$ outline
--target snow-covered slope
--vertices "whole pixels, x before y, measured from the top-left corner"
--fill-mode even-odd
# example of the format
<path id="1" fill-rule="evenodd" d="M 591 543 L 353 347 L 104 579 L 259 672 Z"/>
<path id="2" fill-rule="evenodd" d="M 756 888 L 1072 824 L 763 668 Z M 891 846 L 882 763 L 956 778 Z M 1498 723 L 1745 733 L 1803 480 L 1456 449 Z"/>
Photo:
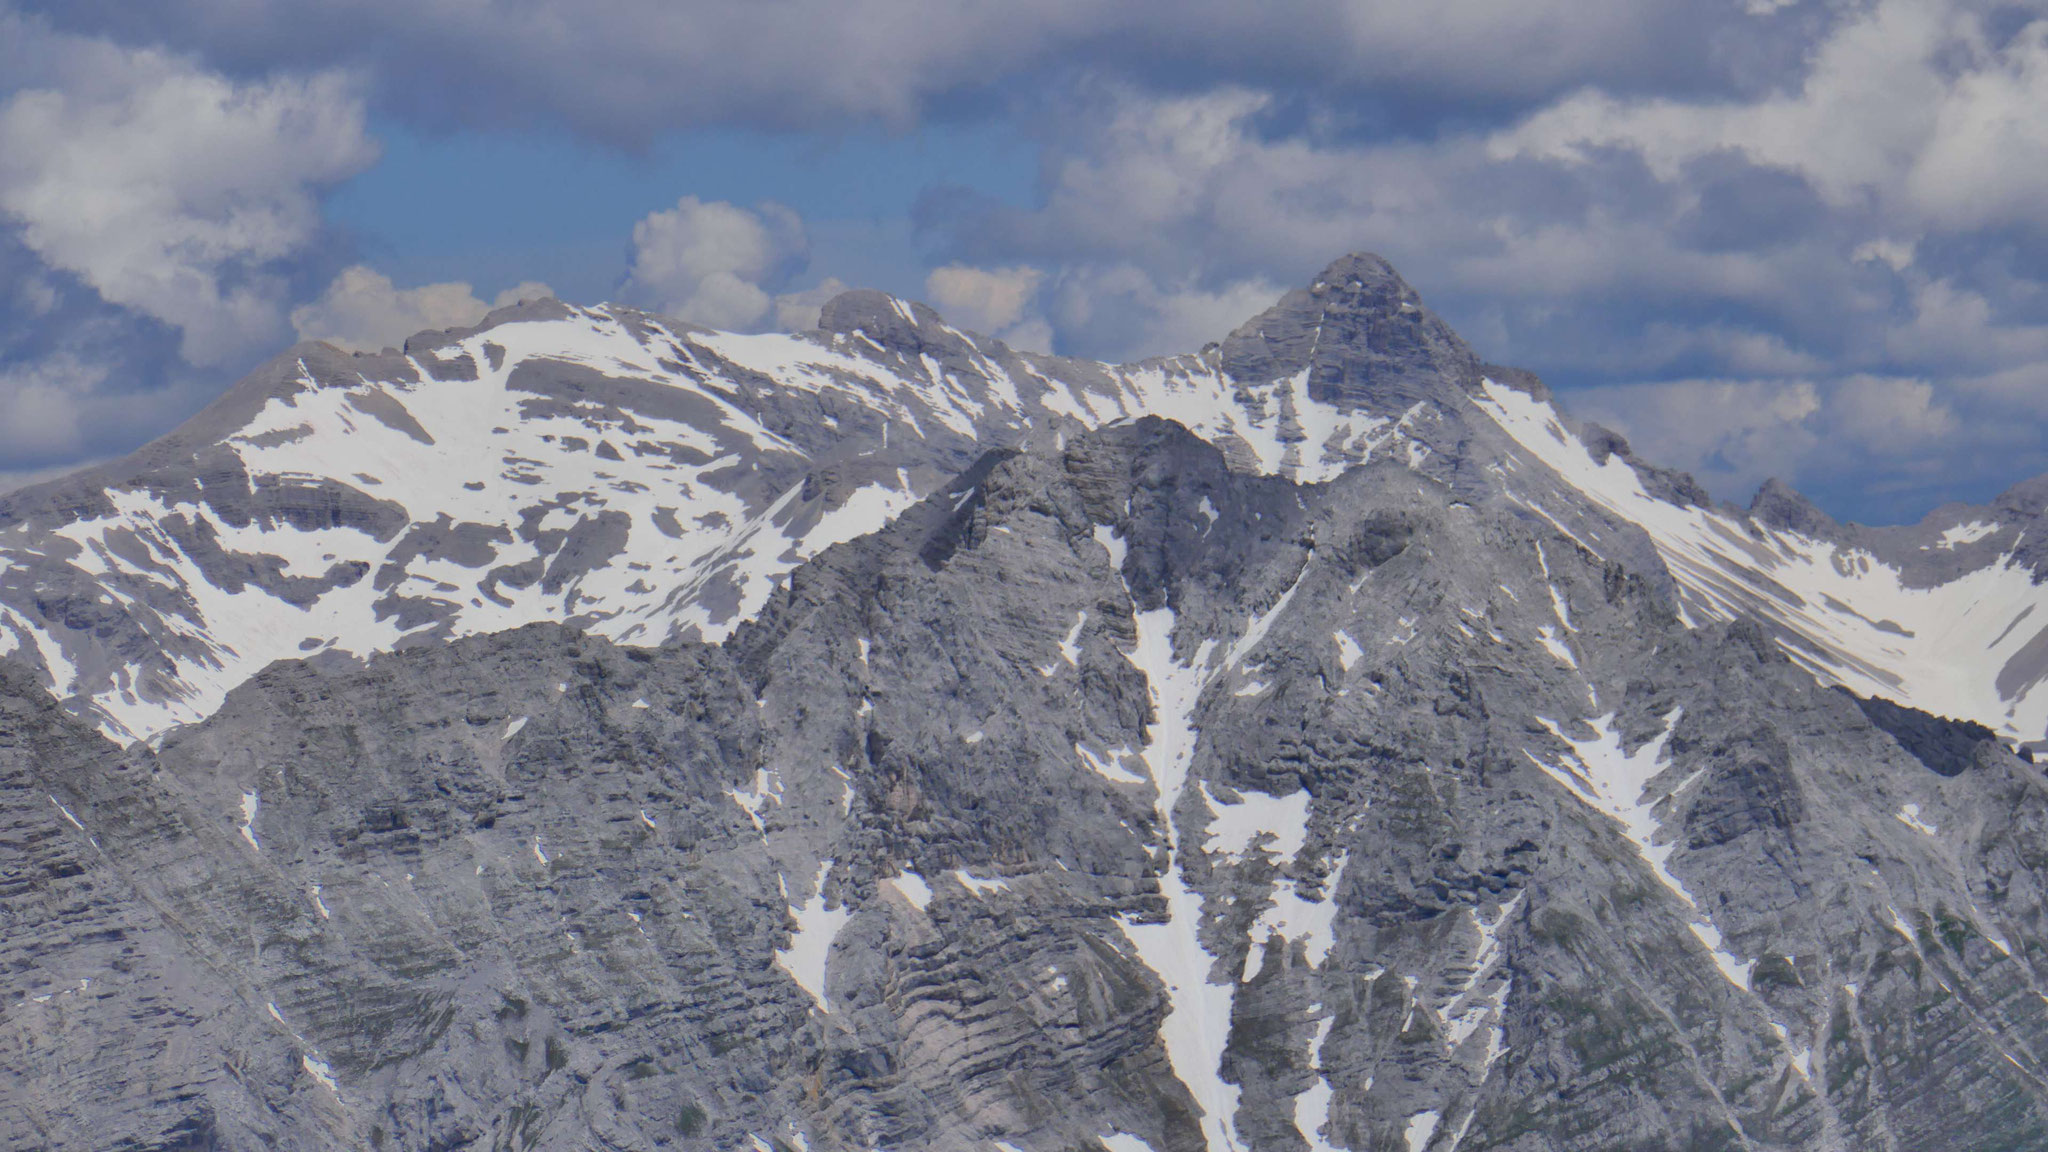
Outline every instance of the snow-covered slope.
<path id="1" fill-rule="evenodd" d="M 2026 526 L 2005 526 L 1983 509 L 1944 509 L 1914 530 L 1854 531 L 1827 524 L 1815 535 L 1727 509 L 1661 498 L 1648 492 L 1637 469 L 1616 452 L 1597 457 L 1547 400 L 1489 381 L 1475 401 L 1527 452 L 1596 506 L 1645 530 L 1680 589 L 1681 612 L 1692 622 L 1753 617 L 1771 624 L 1785 652 L 1825 683 L 1841 685 L 1861 695 L 1886 697 L 1935 714 L 1977 721 L 2019 743 L 2048 737 L 2048 621 L 2048 590 L 2021 554 Z M 1598 555 L 1604 542 L 1582 537 L 1580 543 Z"/>
<path id="2" fill-rule="evenodd" d="M 209 714 L 230 689 L 272 661 L 329 652 L 354 656 L 555 619 L 637 646 L 691 636 L 716 641 L 757 612 L 787 571 L 831 545 L 875 530 L 995 448 L 1055 447 L 1076 431 L 1147 414 L 1172 418 L 1219 447 L 1235 469 L 1320 483 L 1367 459 L 1394 459 L 1475 501 L 1508 500 L 1606 558 L 1667 568 L 1688 620 L 1762 617 L 1794 658 L 1824 681 L 1989 726 L 2018 742 L 2048 737 L 2048 619 L 2034 573 L 2048 563 L 2048 527 L 2027 538 L 2042 506 L 2019 488 L 1995 509 L 1945 509 L 1914 530 L 1845 529 L 1806 505 L 1776 516 L 1716 507 L 1689 480 L 1636 462 L 1614 436 L 1574 424 L 1530 376 L 1481 363 L 1382 260 L 1354 255 L 1201 353 L 1120 366 L 1026 354 L 948 325 L 929 308 L 868 291 L 832 300 L 810 334 L 719 334 L 617 307 L 573 308 L 547 301 L 500 311 L 474 330 L 419 335 L 401 352 L 349 356 L 324 345 L 299 346 L 244 381 L 193 422 L 128 460 L 0 499 L 0 656 L 30 666 L 55 693 L 118 739 L 140 739 Z"/>
<path id="3" fill-rule="evenodd" d="M 1243 468 L 1321 481 L 1384 448 L 1412 455 L 1420 407 L 1385 415 L 1311 399 L 1305 369 L 1269 382 L 1238 382 L 1222 369 L 1218 352 L 1119 366 L 1024 355 L 946 325 L 925 306 L 863 291 L 832 302 L 817 333 L 742 336 L 691 328 L 625 309 L 527 305 L 501 312 L 473 331 L 418 336 L 403 353 L 350 357 L 323 345 L 300 346 L 251 377 L 181 432 L 119 464 L 16 495 L 0 506 L 0 654 L 36 668 L 48 686 L 119 739 L 141 738 L 209 714 L 228 690 L 274 660 L 327 652 L 357 655 L 548 620 L 569 621 L 625 644 L 656 644 L 679 636 L 718 640 L 758 610 L 784 573 L 830 545 L 877 529 L 991 448 L 1054 444 L 1068 432 L 1146 413 L 1170 415 L 1219 445 Z"/>
<path id="4" fill-rule="evenodd" d="M 1968 726 L 1820 688 L 1815 678 L 2026 729 L 2041 484 L 1901 530 L 1842 527 L 1780 487 L 1743 514 L 1562 413 L 1530 378 L 1479 363 L 1382 263 L 1355 257 L 1197 356 L 1122 367 L 1022 356 L 877 293 L 842 297 L 806 337 L 709 334 L 622 310 L 529 306 L 380 357 L 301 347 L 132 460 L 6 500 L 0 526 L 0 841 L 14 850 L 0 916 L 0 1147 L 347 1147 L 994 1149 L 1461 1149 L 1946 1147 L 1962 1110 L 1988 1147 L 2041 1147 L 2048 1110 L 2048 994 L 2032 965 L 2048 915 L 2048 792 L 2038 771 Z M 123 752 L 62 713 L 16 664 L 32 664 L 108 731 L 150 739 Z"/>

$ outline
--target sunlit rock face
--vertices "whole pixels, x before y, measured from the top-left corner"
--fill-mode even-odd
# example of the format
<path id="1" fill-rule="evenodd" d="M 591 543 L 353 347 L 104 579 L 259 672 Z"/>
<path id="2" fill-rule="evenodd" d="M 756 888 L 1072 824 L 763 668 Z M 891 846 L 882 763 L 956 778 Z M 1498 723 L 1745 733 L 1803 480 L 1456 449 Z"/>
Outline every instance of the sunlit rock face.
<path id="1" fill-rule="evenodd" d="M 13 1148 L 1287 1149 L 1922 1148 L 2032 1146 L 2048 1138 L 2048 988 L 2041 983 L 2048 790 L 2014 744 L 2043 735 L 2027 490 L 1901 530 L 1837 525 L 1785 488 L 1736 511 L 1560 413 L 1534 378 L 1479 362 L 1380 260 L 1351 256 L 1202 354 L 1118 367 L 1019 354 L 875 292 L 841 296 L 806 336 L 729 336 L 621 310 L 528 305 L 378 357 L 299 347 L 134 459 L 8 498 L 0 548 L 0 834 L 12 848 L 0 894 L 0 1144 Z"/>

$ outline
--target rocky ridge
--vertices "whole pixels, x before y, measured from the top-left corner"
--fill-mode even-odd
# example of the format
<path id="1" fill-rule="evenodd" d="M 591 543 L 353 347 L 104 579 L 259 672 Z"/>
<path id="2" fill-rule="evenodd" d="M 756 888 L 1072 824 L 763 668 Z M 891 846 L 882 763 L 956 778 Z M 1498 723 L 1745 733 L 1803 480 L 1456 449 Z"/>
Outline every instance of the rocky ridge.
<path id="1" fill-rule="evenodd" d="M 815 333 L 736 337 L 613 307 L 576 309 L 545 300 L 501 310 L 476 329 L 423 335 L 379 356 L 304 344 L 259 370 L 185 427 L 125 460 L 0 498 L 0 656 L 26 665 L 73 710 L 124 742 L 208 715 L 229 689 L 273 660 L 329 653 L 354 657 L 553 619 L 630 645 L 727 636 L 798 562 L 882 524 L 993 448 L 1051 447 L 1088 428 L 1148 414 L 1170 416 L 1220 447 L 1235 468 L 1315 483 L 1367 459 L 1395 459 L 1466 494 L 1504 491 L 1608 557 L 1672 575 L 1690 620 L 1760 619 L 1820 679 L 1991 726 L 2012 742 L 2048 736 L 2048 620 L 2031 620 L 2044 541 L 2038 485 L 2021 485 L 1989 508 L 1943 508 L 1912 529 L 1843 528 L 1776 486 L 1749 512 L 1714 506 L 1690 479 L 1636 459 L 1617 435 L 1572 421 L 1529 374 L 1482 363 L 1382 260 L 1356 255 L 1202 353 L 1120 366 L 1025 354 L 947 325 L 926 306 L 857 291 L 830 302 Z"/>
<path id="2" fill-rule="evenodd" d="M 1977 727 L 1831 690 L 1858 634 L 1816 631 L 1841 612 L 1802 581 L 1888 574 L 1901 598 L 2027 568 L 2016 547 L 1973 567 L 1979 520 L 1884 532 L 1818 522 L 1777 491 L 1751 514 L 1707 506 L 1608 433 L 1567 424 L 1535 381 L 1478 363 L 1378 262 L 1348 260 L 1202 356 L 1109 370 L 1016 356 L 873 293 L 841 298 L 810 340 L 729 336 L 552 306 L 409 349 L 410 385 L 313 365 L 237 391 L 200 424 L 114 469 L 12 498 L 15 540 L 73 539 L 77 552 L 20 544 L 1 574 L 24 668 L 0 681 L 1 1136 L 10 1148 L 218 1148 L 1423 1149 L 2034 1147 L 2048 1122 L 2044 784 L 1995 717 Z M 218 664 L 203 716 L 132 741 L 102 692 L 52 702 L 45 605 L 61 587 L 107 612 L 64 652 L 100 651 L 113 684 L 123 649 L 175 636 Z M 615 342 L 631 320 L 678 365 L 848 346 L 870 376 L 782 386 L 739 373 L 634 393 L 625 351 L 530 358 L 553 392 L 490 385 L 521 325 L 566 325 Z M 210 631 L 305 574 L 369 565 L 289 619 L 413 621 L 409 630 L 262 667 Z M 681 486 L 752 516 L 753 534 L 701 532 L 697 586 L 591 543 L 610 513 L 653 524 Z M 974 416 L 1015 439 L 990 452 L 939 417 L 965 369 L 899 383 L 958 339 L 1027 390 Z M 774 407 L 856 396 L 834 419 L 901 405 L 845 449 L 798 439 L 804 420 Z M 513 544 L 462 525 L 512 524 L 578 482 L 597 495 Z M 484 453 L 447 450 L 496 394 L 520 414 Z M 486 495 L 425 547 L 425 496 L 475 483 Z M 902 501 L 849 528 L 821 528 L 877 484 Z M 353 497 L 383 486 L 413 500 L 381 530 Z M 172 591 L 196 572 L 231 598 L 195 615 Z M 491 574 L 521 546 L 532 583 Z M 656 427 L 671 390 L 703 405 Z M 445 456 L 506 473 L 423 472 Z M 645 458 L 672 470 L 573 472 Z M 1193 432 L 1136 410 L 1178 405 Z M 1992 533 L 2025 531 L 2017 495 Z M 466 535 L 493 554 L 458 564 Z"/>

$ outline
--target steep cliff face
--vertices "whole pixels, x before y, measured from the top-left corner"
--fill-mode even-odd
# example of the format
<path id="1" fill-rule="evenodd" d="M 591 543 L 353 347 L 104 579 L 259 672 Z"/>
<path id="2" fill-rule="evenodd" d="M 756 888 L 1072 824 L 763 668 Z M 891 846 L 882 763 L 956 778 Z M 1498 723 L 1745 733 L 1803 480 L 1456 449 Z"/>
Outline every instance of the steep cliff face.
<path id="1" fill-rule="evenodd" d="M 1924 724 L 1821 686 L 1768 624 L 1685 620 L 1687 590 L 1624 525 L 1531 512 L 1529 490 L 1395 453 L 1327 475 L 1262 474 L 1175 424 L 1148 418 L 981 456 L 879 529 L 798 563 L 714 644 L 689 635 L 634 648 L 571 622 L 274 664 L 246 679 L 205 719 L 124 748 L 64 715 L 24 676 L 8 680 L 0 731 L 6 862 L 0 1133 L 8 1147 L 1130 1149 L 2018 1148 L 2041 1143 L 2048 1120 L 2048 985 L 2042 981 L 2048 797 L 2037 769 L 1968 729 L 1941 728 L 1939 767 L 1922 760 Z"/>

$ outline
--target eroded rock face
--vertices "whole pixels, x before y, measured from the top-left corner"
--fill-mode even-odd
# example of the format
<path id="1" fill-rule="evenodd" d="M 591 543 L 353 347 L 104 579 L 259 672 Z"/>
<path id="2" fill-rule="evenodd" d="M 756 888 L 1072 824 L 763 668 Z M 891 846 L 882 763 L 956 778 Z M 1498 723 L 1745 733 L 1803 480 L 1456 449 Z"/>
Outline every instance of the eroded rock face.
<path id="1" fill-rule="evenodd" d="M 1347 408 L 1389 400 L 1401 405 L 1442 400 L 1446 385 L 1469 390 L 1479 385 L 1485 366 L 1445 322 L 1424 307 L 1420 297 L 1382 257 L 1355 254 L 1331 264 L 1307 289 L 1290 292 L 1273 308 L 1241 325 L 1220 346 L 1223 369 L 1238 380 L 1269 380 L 1305 373 L 1312 397 Z"/>
<path id="2" fill-rule="evenodd" d="M 575 309 L 549 301 L 502 310 L 474 329 L 415 336 L 402 352 L 353 356 L 316 343 L 294 348 L 250 376 L 182 429 L 124 460 L 0 499 L 0 655 L 26 665 L 75 712 L 126 743 L 208 716 L 231 688 L 274 660 L 323 650 L 357 657 L 550 620 L 640 647 L 688 637 L 716 642 L 758 611 L 789 570 L 832 544 L 875 530 L 995 448 L 1055 449 L 1067 438 L 1108 422 L 1168 411 L 1220 447 L 1239 469 L 1318 481 L 1372 457 L 1405 458 L 1428 473 L 1448 470 L 1466 439 L 1472 355 L 1380 264 L 1371 291 L 1340 286 L 1282 304 L 1270 329 L 1297 344 L 1324 313 L 1343 334 L 1317 346 L 1316 373 L 1220 351 L 1119 366 L 1017 353 L 996 340 L 951 328 L 930 308 L 866 290 L 829 302 L 813 334 L 745 336 L 714 332 L 616 307 Z"/>
<path id="3" fill-rule="evenodd" d="M 622 648 L 592 630 L 547 623 L 376 655 L 278 662 L 233 690 L 208 719 L 125 750 L 59 712 L 26 677 L 6 681 L 0 752 L 6 862 L 0 1144 L 26 1148 L 580 1148 L 1227 1149 L 1917 1148 L 1951 1146 L 1961 1115 L 1978 1147 L 2029 1147 L 2043 1139 L 2048 1010 L 2040 989 L 2048 799 L 2037 771 L 1990 740 L 1958 774 L 1939 774 L 1792 660 L 1767 626 L 1685 625 L 1667 573 L 1597 552 L 1517 497 L 1385 459 L 1314 484 L 1230 468 L 1227 454 L 1171 423 L 1147 419 L 980 459 L 876 533 L 830 547 L 796 568 L 725 639 Z"/>

